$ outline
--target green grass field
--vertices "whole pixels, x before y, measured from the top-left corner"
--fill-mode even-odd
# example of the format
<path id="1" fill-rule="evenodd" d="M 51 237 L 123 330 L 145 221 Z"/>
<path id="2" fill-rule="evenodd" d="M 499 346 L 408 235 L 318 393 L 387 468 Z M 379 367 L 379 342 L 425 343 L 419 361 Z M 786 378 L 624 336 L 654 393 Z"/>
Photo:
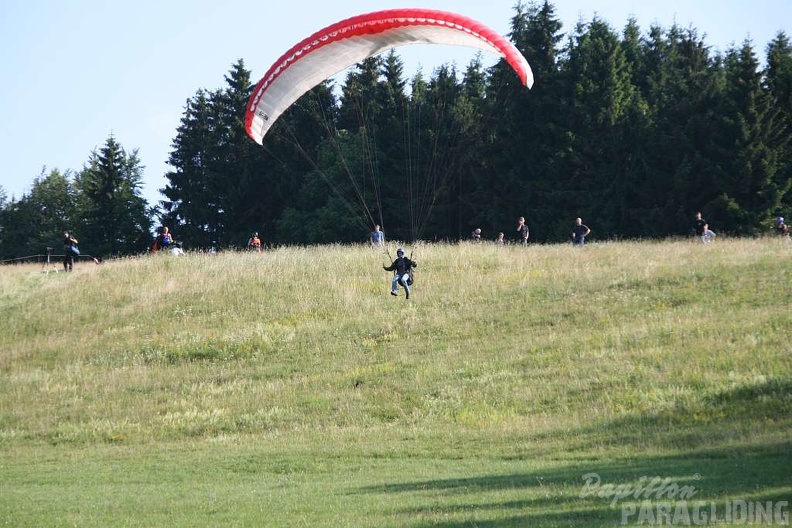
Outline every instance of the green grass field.
<path id="1" fill-rule="evenodd" d="M 0 526 L 241 526 L 414 527 L 599 526 L 681 524 L 695 500 L 707 505 L 703 524 L 769 524 L 753 506 L 768 506 L 775 526 L 789 516 L 792 476 L 792 244 L 769 238 L 699 244 L 688 241 L 531 246 L 423 244 L 409 249 L 420 265 L 410 301 L 389 296 L 388 255 L 365 246 L 286 247 L 262 255 L 242 253 L 167 255 L 77 265 L 72 273 L 42 273 L 40 265 L 0 267 Z M 668 484 L 660 490 L 646 487 L 655 476 Z M 601 480 L 598 488 L 585 485 L 592 472 Z"/>

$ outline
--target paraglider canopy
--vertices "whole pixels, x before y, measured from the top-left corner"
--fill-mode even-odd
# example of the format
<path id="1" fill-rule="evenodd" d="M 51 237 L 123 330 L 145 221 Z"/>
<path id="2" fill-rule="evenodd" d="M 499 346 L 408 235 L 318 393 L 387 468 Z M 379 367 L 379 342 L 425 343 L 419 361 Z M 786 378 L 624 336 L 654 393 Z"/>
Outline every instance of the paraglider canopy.
<path id="1" fill-rule="evenodd" d="M 325 80 L 364 59 L 395 47 L 410 44 L 441 44 L 471 47 L 500 55 L 511 65 L 524 85 L 530 88 L 533 83 L 533 74 L 527 61 L 511 42 L 483 24 L 465 16 L 443 11 L 424 9 L 390 9 L 351 17 L 329 26 L 304 39 L 281 56 L 269 69 L 255 87 L 248 104 L 245 121 L 246 131 L 253 140 L 260 144 L 269 129 L 282 113 L 302 95 Z"/>

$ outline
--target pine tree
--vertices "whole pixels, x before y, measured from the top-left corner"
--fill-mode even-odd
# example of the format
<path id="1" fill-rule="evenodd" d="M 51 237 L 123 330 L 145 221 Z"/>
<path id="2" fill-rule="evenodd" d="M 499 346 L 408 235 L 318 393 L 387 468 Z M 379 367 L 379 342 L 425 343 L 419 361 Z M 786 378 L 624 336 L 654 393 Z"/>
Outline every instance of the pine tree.
<path id="1" fill-rule="evenodd" d="M 566 144 L 563 149 L 564 155 L 559 161 L 566 176 L 560 176 L 554 203 L 566 221 L 564 225 L 568 227 L 575 217 L 595 218 L 598 236 L 605 237 L 619 234 L 627 216 L 628 197 L 625 180 L 634 162 L 630 149 L 632 144 L 624 142 L 631 136 L 641 132 L 632 129 L 630 119 L 635 110 L 638 99 L 636 90 L 631 81 L 631 71 L 618 37 L 607 23 L 595 17 L 587 26 L 579 25 L 572 39 L 563 70 L 565 80 L 562 98 L 567 129 Z"/>
<path id="2" fill-rule="evenodd" d="M 666 31 L 654 25 L 650 30 L 642 61 L 646 75 L 646 82 L 639 84 L 650 111 L 649 134 L 644 158 L 646 178 L 637 204 L 648 220 L 647 232 L 655 237 L 672 233 L 685 234 L 689 231 L 691 218 L 695 212 L 704 209 L 710 200 L 718 164 L 713 161 L 721 155 L 715 144 L 712 127 L 722 95 L 724 82 L 721 64 L 718 58 L 711 58 L 708 49 L 694 29 L 684 30 L 675 25 Z"/>
<path id="3" fill-rule="evenodd" d="M 778 110 L 778 125 L 781 129 L 779 138 L 792 138 L 792 44 L 784 32 L 779 32 L 767 48 L 767 65 L 764 75 L 765 88 L 771 101 L 771 106 Z M 779 145 L 779 162 L 776 180 L 781 197 L 779 205 L 773 216 L 792 216 L 792 141 L 782 141 Z"/>
<path id="4" fill-rule="evenodd" d="M 378 67 L 383 63 L 381 58 L 373 57 L 362 62 L 349 72 L 341 89 L 341 102 L 337 103 L 330 81 L 323 83 L 301 97 L 280 119 L 282 130 L 288 130 L 282 148 L 282 160 L 299 154 L 302 167 L 291 179 L 298 185 L 290 195 L 284 197 L 286 207 L 277 226 L 279 231 L 292 240 L 304 243 L 320 243 L 328 241 L 360 241 L 372 227 L 376 201 L 372 199 L 375 182 L 378 177 L 377 158 L 377 138 L 380 128 L 377 120 L 381 115 L 378 104 Z M 292 163 L 293 168 L 301 165 Z"/>
<path id="5" fill-rule="evenodd" d="M 167 198 L 161 202 L 164 213 L 161 219 L 162 224 L 168 226 L 189 248 L 207 248 L 211 246 L 217 235 L 221 221 L 221 208 L 220 197 L 213 185 L 217 178 L 211 178 L 216 166 L 214 160 L 216 140 L 215 133 L 218 119 L 207 92 L 200 89 L 194 97 L 187 101 L 180 125 L 177 129 L 177 136 L 173 141 L 168 163 L 175 169 L 165 175 L 169 182 L 160 192 Z"/>
<path id="6" fill-rule="evenodd" d="M 557 210 L 553 205 L 559 189 L 558 145 L 562 143 L 565 126 L 562 120 L 562 113 L 560 65 L 562 26 L 555 13 L 555 8 L 547 1 L 527 5 L 519 1 L 511 21 L 510 39 L 527 59 L 534 73 L 535 85 L 529 90 L 521 85 L 505 61 L 499 62 L 492 70 L 488 85 L 487 101 L 489 107 L 483 116 L 490 132 L 486 136 L 489 145 L 483 153 L 486 165 L 482 173 L 489 196 L 488 207 L 492 212 L 489 222 L 494 226 L 515 225 L 517 217 L 524 216 L 535 226 L 533 240 L 549 237 Z"/>
<path id="7" fill-rule="evenodd" d="M 419 165 L 424 174 L 425 184 L 422 191 L 419 209 L 424 211 L 423 216 L 425 228 L 419 229 L 419 235 L 431 238 L 464 238 L 476 226 L 490 226 L 492 208 L 487 207 L 488 196 L 486 191 L 493 183 L 486 181 L 488 174 L 488 161 L 485 155 L 489 124 L 484 117 L 488 111 L 487 102 L 488 74 L 483 65 L 479 54 L 467 65 L 461 84 L 454 81 L 453 98 L 445 104 L 443 126 L 422 118 L 421 134 L 422 144 L 426 146 Z M 429 89 L 431 85 L 426 85 L 420 97 L 413 96 L 413 107 L 425 114 L 430 107 L 426 102 L 431 100 Z M 436 85 L 448 84 L 449 79 Z M 432 112 L 436 117 L 444 114 Z"/>
<path id="8" fill-rule="evenodd" d="M 218 232 L 215 238 L 220 245 L 245 244 L 252 231 L 262 231 L 267 222 L 267 199 L 269 195 L 265 181 L 259 175 L 256 169 L 263 160 L 262 149 L 247 136 L 244 126 L 244 116 L 251 89 L 250 72 L 244 68 L 244 62 L 240 59 L 232 67 L 230 71 L 225 77 L 226 87 L 214 95 L 212 102 L 217 115 L 217 121 L 215 135 L 218 140 L 215 157 L 217 161 L 217 169 L 212 173 L 218 177 L 213 186 L 220 197 L 220 206 L 225 213 L 224 232 Z"/>
<path id="9" fill-rule="evenodd" d="M 5 257 L 43 254 L 48 246 L 55 251 L 59 251 L 63 231 L 72 229 L 76 223 L 74 190 L 70 180 L 71 172 L 62 173 L 56 168 L 47 173 L 43 172 L 34 179 L 30 191 L 17 200 L 6 203 L 4 196 L 0 196 L 0 254 Z"/>
<path id="10" fill-rule="evenodd" d="M 349 184 L 348 170 L 341 168 L 331 169 L 340 162 L 338 151 L 347 141 L 336 140 L 336 136 L 347 139 L 348 131 L 336 130 L 337 116 L 336 99 L 330 82 L 324 82 L 307 93 L 285 112 L 265 138 L 265 149 L 268 160 L 259 167 L 259 177 L 265 182 L 270 193 L 278 197 L 272 208 L 271 215 L 275 220 L 275 240 L 302 243 L 318 243 L 336 240 L 346 220 L 333 216 L 338 202 L 348 215 L 359 218 L 359 211 L 353 210 L 348 198 L 352 192 L 338 186 Z M 327 230 L 332 230 L 337 225 L 339 230 L 328 237 Z M 328 207 L 328 201 L 332 201 L 334 205 Z"/>
<path id="11" fill-rule="evenodd" d="M 782 166 L 780 155 L 785 152 L 789 139 L 784 133 L 784 121 L 779 109 L 772 106 L 772 100 L 762 86 L 762 74 L 759 69 L 759 64 L 750 41 L 745 41 L 739 49 L 730 49 L 726 56 L 725 67 L 727 79 L 727 88 L 719 125 L 723 151 L 729 153 L 724 158 L 715 185 L 715 195 L 710 205 L 712 216 L 716 218 L 724 230 L 746 234 L 754 233 L 762 229 L 762 224 L 772 217 L 778 209 L 788 187 L 788 182 L 783 182 L 779 172 Z"/>
<path id="12" fill-rule="evenodd" d="M 95 255 L 110 256 L 132 254 L 146 250 L 150 237 L 151 223 L 146 210 L 146 203 L 141 194 L 142 168 L 136 149 L 129 155 L 111 134 L 100 151 L 92 153 L 87 166 L 77 176 L 75 183 L 78 193 L 78 215 L 82 218 L 81 226 L 84 233 L 80 242 Z"/>

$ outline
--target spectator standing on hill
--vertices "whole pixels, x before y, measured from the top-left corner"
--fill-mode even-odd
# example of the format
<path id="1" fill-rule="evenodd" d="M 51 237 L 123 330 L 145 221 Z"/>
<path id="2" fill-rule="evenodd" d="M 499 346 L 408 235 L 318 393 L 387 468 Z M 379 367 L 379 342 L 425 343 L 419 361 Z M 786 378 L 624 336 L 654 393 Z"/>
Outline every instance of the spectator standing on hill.
<path id="1" fill-rule="evenodd" d="M 471 240 L 474 242 L 481 242 L 481 232 L 482 232 L 480 228 L 475 228 L 471 234 Z"/>
<path id="2" fill-rule="evenodd" d="M 518 220 L 517 231 L 520 235 L 523 245 L 527 245 L 530 234 L 529 229 L 525 221 L 525 217 L 520 217 Z"/>
<path id="3" fill-rule="evenodd" d="M 169 231 L 169 227 L 164 226 L 155 238 L 153 245 L 152 243 L 151 251 L 154 253 L 161 249 L 168 249 L 173 242 L 173 237 Z"/>
<path id="4" fill-rule="evenodd" d="M 373 230 L 370 234 L 370 241 L 373 246 L 378 247 L 383 246 L 384 242 L 384 234 L 379 225 L 375 225 Z"/>
<path id="5" fill-rule="evenodd" d="M 702 213 L 697 211 L 693 224 L 695 235 L 700 237 L 703 236 L 707 225 L 707 221 L 702 218 Z"/>
<path id="6" fill-rule="evenodd" d="M 790 232 L 789 226 L 785 222 L 785 218 L 780 216 L 776 218 L 776 225 L 775 232 L 781 236 L 789 236 Z"/>
<path id="7" fill-rule="evenodd" d="M 168 226 L 163 227 L 163 231 L 161 235 L 161 247 L 166 249 L 170 247 L 173 242 L 173 238 L 170 232 Z"/>
<path id="8" fill-rule="evenodd" d="M 70 272 L 73 268 L 75 256 L 79 255 L 78 240 L 72 235 L 68 231 L 64 231 L 63 235 L 64 255 L 64 262 L 63 260 L 64 271 Z"/>
<path id="9" fill-rule="evenodd" d="M 585 237 L 589 235 L 591 231 L 586 225 L 582 223 L 582 218 L 576 218 L 576 224 L 573 229 L 572 234 L 573 245 L 577 246 L 581 246 L 585 244 Z"/>
<path id="10" fill-rule="evenodd" d="M 249 251 L 261 252 L 262 245 L 259 237 L 258 232 L 254 232 L 250 238 L 249 238 L 247 246 Z"/>
<path id="11" fill-rule="evenodd" d="M 505 241 L 504 236 L 505 236 L 503 232 L 499 232 L 496 240 L 496 244 L 500 246 L 501 246 L 505 245 Z"/>

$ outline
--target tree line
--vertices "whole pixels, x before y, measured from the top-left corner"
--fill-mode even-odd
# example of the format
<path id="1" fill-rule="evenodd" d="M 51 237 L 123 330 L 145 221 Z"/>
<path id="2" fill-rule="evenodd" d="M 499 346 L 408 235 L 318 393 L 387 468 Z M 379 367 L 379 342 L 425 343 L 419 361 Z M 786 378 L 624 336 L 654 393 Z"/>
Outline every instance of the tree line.
<path id="1" fill-rule="evenodd" d="M 6 256 L 51 239 L 66 225 L 94 240 L 98 253 L 112 255 L 145 251 L 154 225 L 166 225 L 190 248 L 242 246 L 254 230 L 269 242 L 303 244 L 363 241 L 374 224 L 381 224 L 389 239 L 441 240 L 465 238 L 477 226 L 493 237 L 500 230 L 516 238 L 516 217 L 526 217 L 533 241 L 567 241 L 575 217 L 583 217 L 599 238 L 663 237 L 688 234 L 695 211 L 702 211 L 717 231 L 752 236 L 768 231 L 774 218 L 792 210 L 792 45 L 783 31 L 766 45 L 762 63 L 750 40 L 715 53 L 694 28 L 650 26 L 645 32 L 633 18 L 619 31 L 597 17 L 564 33 L 550 1 L 515 6 L 509 37 L 530 62 L 536 81 L 531 91 L 524 88 L 504 60 L 487 69 L 479 56 L 461 71 L 446 63 L 425 76 L 421 71 L 408 78 L 397 52 L 364 60 L 337 82 L 326 81 L 301 98 L 274 124 L 261 147 L 248 138 L 243 128 L 244 111 L 254 82 L 241 59 L 231 66 L 221 90 L 199 89 L 186 103 L 172 146 L 162 201 L 150 208 L 140 197 L 141 170 L 136 151 L 128 155 L 112 137 L 78 174 L 53 171 L 36 179 L 29 194 L 10 202 L 0 193 L 0 251 Z"/>
<path id="2" fill-rule="evenodd" d="M 136 150 L 128 154 L 111 134 L 102 147 L 92 153 L 81 171 L 76 172 L 53 169 L 34 178 L 31 190 L 18 199 L 9 199 L 0 187 L 0 258 L 7 259 L 43 254 L 50 248 L 53 253 L 63 253 L 63 231 L 75 233 L 87 246 L 92 256 L 101 257 L 139 253 L 146 250 L 150 242 L 155 212 L 141 196 L 142 166 Z"/>

